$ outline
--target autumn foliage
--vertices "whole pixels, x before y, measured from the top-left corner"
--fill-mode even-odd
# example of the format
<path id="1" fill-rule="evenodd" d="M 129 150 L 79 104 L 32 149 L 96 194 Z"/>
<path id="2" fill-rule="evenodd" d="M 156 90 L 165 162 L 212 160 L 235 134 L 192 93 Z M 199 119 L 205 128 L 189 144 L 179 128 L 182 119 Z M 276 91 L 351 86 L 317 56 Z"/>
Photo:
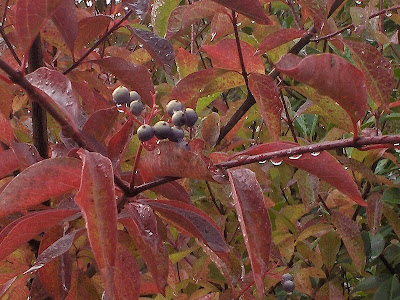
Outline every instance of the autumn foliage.
<path id="1" fill-rule="evenodd" d="M 400 299 L 399 158 L 400 146 L 398 97 L 400 50 L 398 43 L 400 19 L 398 1 L 290 0 L 110 0 L 85 1 L 69 0 L 2 0 L 0 8 L 0 299 L 7 299 L 187 299 Z M 184 134 L 184 139 L 151 132 L 156 123 L 169 133 L 169 124 Z M 178 115 L 167 111 L 167 105 L 172 99 L 184 104 Z M 128 90 L 140 99 L 134 111 L 129 106 Z M 182 120 L 186 107 L 192 119 L 185 124 Z M 144 124 L 147 131 L 137 135 L 137 129 Z"/>

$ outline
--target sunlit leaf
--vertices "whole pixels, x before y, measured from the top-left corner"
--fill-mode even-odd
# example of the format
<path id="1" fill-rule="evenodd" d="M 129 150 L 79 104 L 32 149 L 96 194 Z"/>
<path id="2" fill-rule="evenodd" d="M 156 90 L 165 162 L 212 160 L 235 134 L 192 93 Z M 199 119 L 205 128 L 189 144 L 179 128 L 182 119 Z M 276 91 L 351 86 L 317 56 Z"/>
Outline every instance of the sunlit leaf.
<path id="1" fill-rule="evenodd" d="M 254 97 L 256 101 L 263 119 L 267 126 L 270 134 L 274 140 L 278 140 L 281 133 L 281 115 L 283 108 L 283 106 L 278 93 L 278 88 L 274 80 L 270 76 L 253 73 L 249 75 L 249 86 L 250 90 Z"/>
<path id="2" fill-rule="evenodd" d="M 234 170 L 229 170 L 228 173 L 231 184 L 234 202 L 247 250 L 251 263 L 254 278 L 257 288 L 259 297 L 262 298 L 264 294 L 264 284 L 263 280 L 266 272 L 268 271 L 269 265 L 272 231 L 271 224 L 268 211 L 265 205 L 264 198 L 261 188 L 253 172 L 247 169 L 236 169 Z"/>
<path id="3" fill-rule="evenodd" d="M 363 272 L 366 260 L 363 241 L 361 237 L 360 231 L 356 222 L 337 211 L 333 210 L 331 213 L 332 215 L 332 222 L 336 227 L 341 238 L 352 260 L 352 262 L 356 267 L 359 273 Z"/>
<path id="4" fill-rule="evenodd" d="M 77 210 L 64 210 L 50 209 L 52 210 L 39 211 L 28 214 L 16 220 L 5 227 L 0 233 L 0 260 L 2 260 L 8 255 L 21 246 L 49 227 L 50 227 L 61 221 L 67 217 L 77 213 Z"/>
<path id="5" fill-rule="evenodd" d="M 78 153 L 83 161 L 82 176 L 80 188 L 75 198 L 75 201 L 81 209 L 86 222 L 86 226 L 91 247 L 93 252 L 104 283 L 107 294 L 112 298 L 114 294 L 113 287 L 113 282 L 116 252 L 117 248 L 117 210 L 115 197 L 112 165 L 110 160 L 98 153 L 79 150 Z"/>
<path id="6" fill-rule="evenodd" d="M 157 220 L 150 206 L 136 203 L 131 203 L 126 206 L 128 213 L 125 217 L 118 219 L 125 226 L 133 240 L 154 279 L 160 293 L 165 294 L 165 288 L 167 284 L 168 268 L 168 253 L 161 240 L 158 234 L 157 227 Z"/>
<path id="7" fill-rule="evenodd" d="M 170 15 L 174 8 L 176 8 L 180 2 L 180 0 L 155 0 L 152 6 L 151 15 L 151 23 L 154 29 L 154 32 L 158 35 L 162 37 L 164 36 L 167 30 L 167 23 Z"/>
<path id="8" fill-rule="evenodd" d="M 192 236 L 198 238 L 214 251 L 228 252 L 229 249 L 216 223 L 205 213 L 193 205 L 171 200 L 154 200 L 142 199 L 141 203 L 148 205 L 156 211 L 168 222 L 188 236 Z"/>
<path id="9" fill-rule="evenodd" d="M 0 195 L 0 215 L 3 216 L 20 211 L 41 203 L 52 198 L 77 189 L 80 184 L 80 174 L 82 165 L 79 160 L 72 158 L 55 158 L 41 161 L 29 167 L 22 172 L 10 182 Z"/>
<path id="10" fill-rule="evenodd" d="M 282 158 L 282 161 L 296 167 L 304 170 L 314 175 L 330 184 L 349 197 L 359 205 L 366 206 L 365 202 L 362 198 L 355 182 L 338 161 L 327 151 L 323 151 L 321 152 L 304 154 L 299 156 L 295 156 L 284 158 Z M 298 144 L 291 142 L 283 142 L 279 141 L 279 142 L 268 143 L 255 146 L 237 154 L 236 156 L 245 155 L 253 155 L 287 149 L 298 146 Z"/>
<path id="11" fill-rule="evenodd" d="M 328 96 L 334 100 L 348 113 L 354 124 L 364 117 L 366 111 L 367 97 L 367 91 L 364 77 L 361 71 L 342 58 L 333 54 L 324 54 L 310 55 L 303 59 L 292 54 L 285 54 L 275 65 L 276 69 L 280 72 L 306 84 L 312 87 L 322 95 Z"/>
<path id="12" fill-rule="evenodd" d="M 232 39 L 226 39 L 218 42 L 218 43 L 210 45 L 203 45 L 201 50 L 207 53 L 207 56 L 211 59 L 213 67 L 216 68 L 231 70 L 235 71 L 242 72 L 242 69 L 238 52 L 236 40 Z M 247 73 L 258 73 L 265 74 L 265 67 L 261 57 L 254 55 L 255 49 L 250 45 L 244 41 L 240 41 L 240 45 L 242 53 L 245 69 Z"/>
<path id="13" fill-rule="evenodd" d="M 256 54 L 261 54 L 280 46 L 297 38 L 300 38 L 307 31 L 303 30 L 290 28 L 286 28 L 277 31 L 269 35 L 262 41 L 258 47 Z"/>
<path id="14" fill-rule="evenodd" d="M 153 103 L 153 99 L 150 93 L 154 93 L 154 87 L 148 70 L 146 66 L 132 64 L 121 58 L 117 57 L 112 57 L 94 61 L 102 67 L 108 72 L 112 73 L 120 80 L 129 88 L 138 92 L 144 102 L 151 107 Z"/>
<path id="15" fill-rule="evenodd" d="M 198 66 L 199 60 L 197 55 L 193 54 L 182 48 L 178 48 L 177 51 L 175 61 L 176 59 L 177 71 L 178 72 L 180 79 L 181 79 L 192 73 L 198 71 Z"/>
<path id="16" fill-rule="evenodd" d="M 209 0 L 201 0 L 203 1 L 193 2 L 189 5 L 187 7 L 182 16 L 182 29 L 201 20 L 202 19 L 211 17 L 215 14 L 219 12 L 226 12 L 227 9 L 213 1 Z M 230 24 L 231 28 L 233 26 Z"/>

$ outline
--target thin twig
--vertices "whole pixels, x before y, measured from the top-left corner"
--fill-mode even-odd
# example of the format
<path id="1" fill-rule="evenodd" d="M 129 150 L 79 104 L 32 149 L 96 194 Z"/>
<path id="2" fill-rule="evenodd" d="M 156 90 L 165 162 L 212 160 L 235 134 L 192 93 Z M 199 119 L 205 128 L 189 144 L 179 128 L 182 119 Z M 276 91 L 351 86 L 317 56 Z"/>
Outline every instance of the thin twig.
<path id="1" fill-rule="evenodd" d="M 287 3 L 289 7 L 295 22 L 298 29 L 303 29 L 303 27 L 301 26 L 299 18 L 297 14 L 296 13 L 294 6 L 293 0 L 287 0 Z"/>
<path id="2" fill-rule="evenodd" d="M 17 63 L 21 66 L 21 61 L 15 51 L 13 47 L 8 39 L 7 35 L 5 33 L 3 25 L 1 25 L 0 28 L 0 33 L 2 37 L 10 51 Z"/>

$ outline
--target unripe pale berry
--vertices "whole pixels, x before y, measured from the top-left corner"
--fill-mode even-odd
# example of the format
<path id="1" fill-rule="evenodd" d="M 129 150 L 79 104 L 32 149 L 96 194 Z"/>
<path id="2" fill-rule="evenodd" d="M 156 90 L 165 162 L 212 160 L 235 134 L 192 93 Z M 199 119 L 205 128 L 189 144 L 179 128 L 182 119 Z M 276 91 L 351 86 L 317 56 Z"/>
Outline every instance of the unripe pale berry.
<path id="1" fill-rule="evenodd" d="M 135 91 L 130 91 L 130 100 L 131 102 L 137 100 L 141 100 L 141 98 L 139 94 Z"/>
<path id="2" fill-rule="evenodd" d="M 166 108 L 166 112 L 171 116 L 173 115 L 175 111 L 179 111 L 183 110 L 183 105 L 180 101 L 176 100 L 172 100 L 167 104 Z"/>
<path id="3" fill-rule="evenodd" d="M 186 108 L 185 113 L 185 125 L 189 127 L 192 127 L 196 122 L 198 118 L 197 114 L 194 110 L 190 108 Z"/>
<path id="4" fill-rule="evenodd" d="M 158 121 L 153 127 L 155 135 L 158 139 L 165 139 L 169 137 L 171 132 L 171 128 L 169 124 L 167 122 L 163 121 Z"/>
<path id="5" fill-rule="evenodd" d="M 292 293 L 294 291 L 295 287 L 294 282 L 290 280 L 288 280 L 284 282 L 283 285 L 284 290 L 288 293 Z"/>
<path id="6" fill-rule="evenodd" d="M 122 86 L 119 86 L 114 90 L 112 94 L 113 100 L 116 104 L 125 104 L 130 102 L 130 95 L 129 91 L 126 87 Z"/>
<path id="7" fill-rule="evenodd" d="M 180 128 L 176 126 L 175 126 L 171 128 L 171 130 L 169 138 L 172 141 L 176 142 L 183 139 L 184 137 L 184 131 Z"/>
<path id="8" fill-rule="evenodd" d="M 138 116 L 140 115 L 144 108 L 143 103 L 139 100 L 135 100 L 131 102 L 130 106 L 130 110 L 133 115 Z"/>
<path id="9" fill-rule="evenodd" d="M 182 111 L 175 111 L 172 116 L 172 123 L 176 126 L 183 126 L 185 123 L 185 113 Z"/>
<path id="10" fill-rule="evenodd" d="M 290 280 L 291 281 L 295 280 L 294 279 L 293 277 L 290 273 L 286 273 L 284 274 L 283 274 L 281 278 L 283 282 L 286 281 Z"/>
<path id="11" fill-rule="evenodd" d="M 137 131 L 137 135 L 140 141 L 147 141 L 151 139 L 154 135 L 154 130 L 150 125 L 144 124 L 139 127 Z"/>

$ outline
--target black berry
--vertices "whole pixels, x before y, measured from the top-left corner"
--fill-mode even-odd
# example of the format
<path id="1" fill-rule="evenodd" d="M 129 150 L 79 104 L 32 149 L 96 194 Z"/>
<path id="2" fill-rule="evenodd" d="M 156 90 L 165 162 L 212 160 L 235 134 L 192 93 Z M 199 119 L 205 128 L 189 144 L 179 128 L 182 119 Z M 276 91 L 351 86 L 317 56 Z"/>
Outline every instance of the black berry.
<path id="1" fill-rule="evenodd" d="M 140 115 L 143 110 L 144 107 L 142 102 L 139 100 L 135 100 L 131 102 L 130 106 L 130 110 L 133 115 L 138 116 Z"/>
<path id="2" fill-rule="evenodd" d="M 137 131 L 137 135 L 140 141 L 147 141 L 151 139 L 154 135 L 154 130 L 150 125 L 144 124 L 139 127 Z"/>
<path id="3" fill-rule="evenodd" d="M 288 280 L 292 281 L 294 280 L 293 276 L 289 273 L 284 273 L 286 274 L 283 274 L 281 278 L 282 280 L 282 282 L 288 281 Z"/>
<path id="4" fill-rule="evenodd" d="M 166 112 L 167 110 L 168 115 L 172 116 L 173 115 L 175 111 L 179 111 L 183 110 L 183 105 L 180 101 L 176 100 L 173 100 L 169 102 L 166 107 Z"/>
<path id="5" fill-rule="evenodd" d="M 171 130 L 169 138 L 172 141 L 176 142 L 183 139 L 184 137 L 184 131 L 180 128 L 176 126 L 175 126 L 171 128 Z"/>
<path id="6" fill-rule="evenodd" d="M 113 100 L 116 104 L 125 104 L 130 102 L 130 95 L 129 91 L 126 87 L 122 86 L 119 86 L 114 90 L 112 94 Z"/>
<path id="7" fill-rule="evenodd" d="M 135 91 L 131 91 L 129 95 L 130 95 L 130 100 L 131 102 L 137 100 L 141 100 L 141 98 L 139 94 Z"/>
<path id="8" fill-rule="evenodd" d="M 189 127 L 192 127 L 196 122 L 198 118 L 197 114 L 194 110 L 190 108 L 186 108 L 185 113 L 185 125 Z"/>
<path id="9" fill-rule="evenodd" d="M 171 128 L 169 124 L 167 122 L 163 121 L 159 121 L 153 126 L 155 135 L 158 139 L 165 139 L 169 137 L 171 132 Z"/>
<path id="10" fill-rule="evenodd" d="M 288 280 L 284 282 L 283 285 L 284 290 L 288 293 L 292 293 L 294 291 L 295 287 L 294 282 L 290 280 Z"/>
<path id="11" fill-rule="evenodd" d="M 172 123 L 176 126 L 183 126 L 185 123 L 185 113 L 182 111 L 175 111 L 172 116 Z"/>

